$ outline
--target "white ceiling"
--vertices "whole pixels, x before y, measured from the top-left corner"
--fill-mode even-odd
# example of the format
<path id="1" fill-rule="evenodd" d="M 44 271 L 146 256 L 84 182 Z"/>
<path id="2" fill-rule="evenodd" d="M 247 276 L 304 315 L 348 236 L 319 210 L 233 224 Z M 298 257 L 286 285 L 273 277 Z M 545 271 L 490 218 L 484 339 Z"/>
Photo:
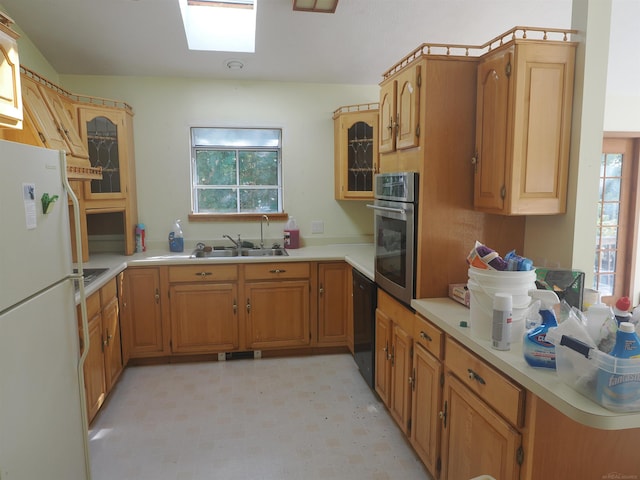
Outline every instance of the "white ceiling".
<path id="1" fill-rule="evenodd" d="M 571 24 L 571 0 L 340 0 L 335 15 L 292 11 L 292 0 L 259 0 L 257 16 L 256 54 L 188 51 L 177 0 L 0 0 L 1 4 L 59 74 L 205 77 L 212 78 L 355 84 L 378 84 L 383 72 L 423 42 L 480 44 L 517 25 L 569 28 Z M 241 71 L 229 71 L 225 64 L 229 58 L 240 58 L 246 65 Z"/>

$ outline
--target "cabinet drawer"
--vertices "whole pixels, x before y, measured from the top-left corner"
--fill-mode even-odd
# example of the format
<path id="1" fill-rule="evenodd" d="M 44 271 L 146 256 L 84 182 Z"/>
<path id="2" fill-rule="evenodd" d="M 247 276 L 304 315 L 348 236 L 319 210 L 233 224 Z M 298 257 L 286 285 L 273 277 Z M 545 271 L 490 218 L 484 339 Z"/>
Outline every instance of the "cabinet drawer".
<path id="1" fill-rule="evenodd" d="M 413 325 L 415 316 L 414 312 L 409 309 L 379 288 L 378 293 L 378 297 L 377 308 L 381 310 L 389 317 L 391 321 L 401 326 L 403 330 L 411 334 L 413 333 L 414 329 Z"/>
<path id="2" fill-rule="evenodd" d="M 106 306 L 111 300 L 117 296 L 117 286 L 116 279 L 114 278 L 111 280 L 100 289 L 100 299 L 102 307 Z"/>
<path id="3" fill-rule="evenodd" d="M 207 264 L 202 265 L 188 266 L 178 266 L 169 268 L 169 283 L 199 282 L 228 281 L 237 280 L 238 276 L 238 267 L 234 264 L 217 265 Z"/>
<path id="4" fill-rule="evenodd" d="M 286 263 L 263 263 L 249 264 L 244 266 L 245 280 L 268 279 L 306 278 L 310 278 L 310 266 L 308 262 Z"/>
<path id="5" fill-rule="evenodd" d="M 97 292 L 86 298 L 87 318 L 89 320 L 100 312 L 101 308 L 101 303 L 100 294 L 101 293 Z M 81 316 L 80 306 L 78 306 L 78 320 L 81 321 Z"/>
<path id="6" fill-rule="evenodd" d="M 450 338 L 446 336 L 445 351 L 445 366 L 483 400 L 492 407 L 509 422 L 516 426 L 522 426 L 523 422 L 525 390 L 520 386 L 516 384 L 461 345 Z"/>
<path id="7" fill-rule="evenodd" d="M 414 322 L 413 336 L 415 341 L 423 346 L 437 358 L 442 360 L 444 336 L 443 332 L 425 318 L 419 315 L 415 315 Z"/>

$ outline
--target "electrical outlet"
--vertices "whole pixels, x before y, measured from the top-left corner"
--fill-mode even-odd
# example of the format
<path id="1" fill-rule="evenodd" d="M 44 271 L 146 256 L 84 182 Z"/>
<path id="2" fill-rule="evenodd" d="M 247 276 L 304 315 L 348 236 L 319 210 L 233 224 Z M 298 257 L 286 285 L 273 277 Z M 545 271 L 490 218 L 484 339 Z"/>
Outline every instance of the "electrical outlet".
<path id="1" fill-rule="evenodd" d="M 324 231 L 324 222 L 321 220 L 316 220 L 311 222 L 311 233 L 314 234 L 322 234 Z"/>

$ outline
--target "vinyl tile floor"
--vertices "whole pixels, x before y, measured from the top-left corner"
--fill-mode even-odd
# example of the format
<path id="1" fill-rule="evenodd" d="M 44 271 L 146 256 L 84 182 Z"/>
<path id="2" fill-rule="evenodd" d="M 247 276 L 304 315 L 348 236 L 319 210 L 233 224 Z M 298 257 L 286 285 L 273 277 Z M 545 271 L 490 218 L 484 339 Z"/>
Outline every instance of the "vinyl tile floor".
<path id="1" fill-rule="evenodd" d="M 92 424 L 89 433 L 93 480 L 211 480 L 287 480 L 342 479 L 346 480 L 427 479 L 431 478 L 384 407 L 363 380 L 352 357 L 346 354 L 300 357 L 247 359 L 216 362 L 130 367 L 126 369 L 108 400 Z"/>

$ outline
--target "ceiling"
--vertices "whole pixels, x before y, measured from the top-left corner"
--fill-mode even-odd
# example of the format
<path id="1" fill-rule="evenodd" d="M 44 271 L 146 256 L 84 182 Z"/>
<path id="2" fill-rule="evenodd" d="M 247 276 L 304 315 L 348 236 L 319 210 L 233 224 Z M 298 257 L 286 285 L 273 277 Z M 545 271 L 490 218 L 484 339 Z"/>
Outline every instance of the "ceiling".
<path id="1" fill-rule="evenodd" d="M 0 4 L 41 52 L 59 74 L 198 77 L 228 79 L 355 84 L 378 84 L 382 73 L 423 42 L 480 44 L 517 25 L 569 28 L 571 24 L 571 0 L 340 0 L 335 14 L 292 11 L 292 0 L 258 0 L 256 42 L 256 52 L 252 54 L 188 51 L 177 0 L 0 0 Z M 230 59 L 241 59 L 245 65 L 241 70 L 229 70 L 225 63 Z"/>

